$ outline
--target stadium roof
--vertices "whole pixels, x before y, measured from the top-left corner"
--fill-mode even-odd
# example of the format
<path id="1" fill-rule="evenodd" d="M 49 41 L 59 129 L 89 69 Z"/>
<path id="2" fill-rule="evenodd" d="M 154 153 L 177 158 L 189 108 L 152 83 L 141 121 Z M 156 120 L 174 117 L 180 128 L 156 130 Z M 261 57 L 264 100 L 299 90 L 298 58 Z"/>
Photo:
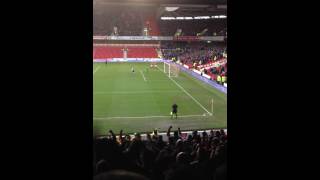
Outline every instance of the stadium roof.
<path id="1" fill-rule="evenodd" d="M 104 9 L 111 5 L 116 5 L 116 6 L 120 5 L 131 6 L 152 6 L 157 7 L 157 16 L 169 16 L 173 17 L 186 16 L 184 17 L 191 16 L 204 16 L 227 15 L 227 7 L 226 0 L 94 0 L 94 9 L 98 8 L 99 9 Z"/>
<path id="2" fill-rule="evenodd" d="M 166 11 L 165 8 L 169 6 L 171 6 L 167 4 L 167 5 L 164 4 L 160 6 L 160 9 L 164 9 L 165 10 L 161 12 L 162 16 L 175 16 L 173 17 L 182 16 L 203 16 L 211 15 L 209 16 L 220 15 L 226 15 L 227 13 L 227 6 L 205 5 L 193 5 L 189 4 L 183 5 L 177 5 L 175 6 L 179 8 L 174 11 Z"/>

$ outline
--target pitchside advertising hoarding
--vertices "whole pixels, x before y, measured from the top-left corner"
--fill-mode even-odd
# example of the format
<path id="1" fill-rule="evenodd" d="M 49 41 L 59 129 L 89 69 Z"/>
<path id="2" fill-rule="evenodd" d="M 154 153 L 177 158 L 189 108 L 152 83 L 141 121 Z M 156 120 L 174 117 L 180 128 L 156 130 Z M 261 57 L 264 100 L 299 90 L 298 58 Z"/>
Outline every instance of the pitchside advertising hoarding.
<path id="1" fill-rule="evenodd" d="M 176 36 L 178 37 L 173 37 L 173 39 L 171 40 L 178 41 L 224 41 L 224 36 Z"/>
<path id="2" fill-rule="evenodd" d="M 196 70 L 190 70 L 190 69 L 185 67 L 181 65 L 180 64 L 180 69 L 185 72 L 194 77 L 208 84 L 221 92 L 222 92 L 226 94 L 227 94 L 227 87 L 225 84 L 224 86 L 220 85 L 215 82 L 211 80 L 210 76 L 203 76 L 203 73 L 201 76 L 201 72 Z"/>
<path id="3" fill-rule="evenodd" d="M 107 59 L 95 59 L 92 61 L 97 62 L 107 62 L 105 61 L 112 62 L 162 62 L 166 61 L 160 58 L 109 58 Z"/>
<path id="4" fill-rule="evenodd" d="M 225 37 L 223 36 L 93 36 L 93 39 L 96 40 L 117 40 L 121 41 L 125 40 L 132 41 L 170 41 L 224 41 Z"/>

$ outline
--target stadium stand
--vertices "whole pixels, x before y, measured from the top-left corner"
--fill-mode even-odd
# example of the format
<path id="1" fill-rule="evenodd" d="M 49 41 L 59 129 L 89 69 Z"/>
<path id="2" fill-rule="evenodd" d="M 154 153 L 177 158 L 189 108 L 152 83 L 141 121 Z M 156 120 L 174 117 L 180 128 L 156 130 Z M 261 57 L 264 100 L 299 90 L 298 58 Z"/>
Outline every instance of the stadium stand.
<path id="1" fill-rule="evenodd" d="M 160 35 L 160 30 L 153 9 L 146 8 L 144 9 L 132 7 L 128 8 L 121 6 L 122 7 L 116 6 L 112 6 L 112 8 L 108 7 L 108 11 L 104 11 L 104 9 L 100 8 L 96 8 L 94 12 L 93 21 L 94 26 L 93 31 L 94 35 L 109 35 L 132 36 L 138 36 L 143 35 L 144 28 L 148 28 L 149 32 L 148 36 L 149 35 L 153 35 L 155 36 Z M 118 34 L 114 34 L 114 27 L 117 27 Z"/>
<path id="2" fill-rule="evenodd" d="M 127 49 L 128 54 L 128 58 L 158 58 L 158 55 L 155 47 L 151 47 L 137 46 L 125 47 L 124 45 L 122 46 L 94 46 L 93 50 L 94 54 L 94 59 L 98 59 L 115 58 L 123 58 L 123 50 L 126 49 Z"/>
<path id="3" fill-rule="evenodd" d="M 112 6 L 112 8 L 109 7 L 107 12 L 102 8 L 96 8 L 94 12 L 93 21 L 94 26 L 93 31 L 94 35 L 109 35 L 132 36 L 138 36 L 143 35 L 144 28 L 148 28 L 149 32 L 148 35 L 159 36 L 157 35 L 168 36 L 173 36 L 178 29 L 182 29 L 182 35 L 187 36 L 195 36 L 199 33 L 206 29 L 207 29 L 206 33 L 202 34 L 202 36 L 213 36 L 226 35 L 227 29 L 227 19 L 202 19 L 178 21 L 174 21 L 162 20 L 156 17 L 154 12 L 156 11 L 155 7 L 148 7 L 143 9 L 135 7 L 131 7 L 129 8 L 121 6 Z M 114 34 L 114 27 L 117 27 L 118 34 Z"/>
<path id="4" fill-rule="evenodd" d="M 107 58 L 122 58 L 123 56 L 122 47 L 105 46 L 100 46 L 98 47 L 94 47 L 94 58 L 100 59 Z"/>
<path id="5" fill-rule="evenodd" d="M 227 20 L 223 19 L 211 19 L 209 20 L 196 20 L 176 21 L 169 21 L 159 20 L 159 24 L 161 33 L 161 35 L 173 36 L 177 30 L 177 29 L 181 29 L 182 31 L 182 35 L 187 36 L 195 36 L 202 31 L 207 28 L 209 30 L 203 36 L 207 35 L 211 36 L 215 34 L 216 35 L 225 35 L 226 30 L 226 26 Z"/>
<path id="6" fill-rule="evenodd" d="M 96 179 L 101 179 L 101 176 L 106 176 L 104 173 L 119 169 L 125 171 L 121 174 L 130 174 L 129 172 L 136 173 L 145 176 L 139 178 L 144 178 L 152 180 L 173 180 L 182 179 L 221 180 L 226 179 L 226 171 L 227 159 L 226 155 L 227 149 L 227 133 L 223 130 L 212 130 L 208 132 L 204 131 L 200 134 L 199 132 L 195 131 L 187 137 L 183 136 L 179 128 L 171 134 L 172 126 L 169 126 L 166 136 L 170 140 L 164 141 L 162 136 L 156 130 L 151 134 L 147 134 L 146 140 L 142 140 L 141 136 L 138 132 L 132 137 L 126 134 L 121 131 L 118 137 L 110 130 L 107 137 L 94 139 L 94 158 L 93 166 Z"/>
<path id="7" fill-rule="evenodd" d="M 226 53 L 226 45 L 223 43 L 216 43 L 212 44 L 196 42 L 195 43 L 173 42 L 167 42 L 161 44 L 161 48 L 164 59 L 174 59 L 179 61 L 184 64 L 188 65 L 188 66 L 201 71 L 210 76 L 215 81 L 218 75 L 227 76 L 227 59 L 223 57 L 223 54 Z"/>
<path id="8" fill-rule="evenodd" d="M 155 48 L 151 47 L 132 47 L 128 48 L 128 58 L 157 58 L 158 56 L 158 55 Z"/>

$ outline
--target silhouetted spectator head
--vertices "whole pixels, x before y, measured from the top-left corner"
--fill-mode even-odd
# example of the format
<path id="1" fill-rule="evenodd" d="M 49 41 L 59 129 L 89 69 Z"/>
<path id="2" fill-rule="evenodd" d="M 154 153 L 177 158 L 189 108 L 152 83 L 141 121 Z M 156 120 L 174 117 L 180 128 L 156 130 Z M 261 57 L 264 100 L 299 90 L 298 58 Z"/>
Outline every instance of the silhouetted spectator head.
<path id="1" fill-rule="evenodd" d="M 223 141 L 223 143 L 227 141 L 227 135 L 222 128 L 220 131 L 221 134 L 220 139 L 222 143 Z"/>
<path id="2" fill-rule="evenodd" d="M 192 136 L 195 137 L 198 133 L 196 130 L 192 132 Z"/>
<path id="3" fill-rule="evenodd" d="M 104 160 L 99 160 L 101 161 L 97 162 L 96 167 L 96 173 L 98 174 L 108 171 L 110 167 L 109 167 L 108 163 Z"/>
<path id="4" fill-rule="evenodd" d="M 216 137 L 220 137 L 221 134 L 220 131 L 216 131 L 215 135 Z"/>
<path id="5" fill-rule="evenodd" d="M 202 134 L 203 137 L 207 137 L 208 135 L 206 131 L 203 131 Z"/>
<path id="6" fill-rule="evenodd" d="M 131 142 L 130 146 L 129 147 L 129 153 L 131 156 L 136 158 L 140 153 L 141 152 L 143 151 L 145 147 L 143 143 L 140 139 L 136 139 L 135 137 L 135 140 Z"/>
<path id="7" fill-rule="evenodd" d="M 213 138 L 213 141 L 212 142 L 214 146 L 217 146 L 219 143 L 220 142 L 218 138 Z"/>
<path id="8" fill-rule="evenodd" d="M 196 143 L 200 143 L 201 141 L 201 136 L 200 135 L 196 135 L 193 140 L 195 144 Z"/>
<path id="9" fill-rule="evenodd" d="M 202 134 L 202 138 L 204 142 L 207 142 L 209 138 L 207 133 L 206 132 L 205 130 Z"/>
<path id="10" fill-rule="evenodd" d="M 134 139 L 140 141 L 141 140 L 141 136 L 140 133 L 135 133 L 134 135 Z"/>
<path id="11" fill-rule="evenodd" d="M 158 140 L 157 138 L 156 145 L 158 149 L 159 147 L 159 151 L 160 150 L 166 146 L 166 144 L 163 140 L 163 136 L 159 135 Z"/>
<path id="12" fill-rule="evenodd" d="M 103 173 L 94 177 L 94 180 L 147 180 L 149 179 L 145 177 L 136 173 L 131 172 L 122 170 L 114 170 L 109 172 Z"/>
<path id="13" fill-rule="evenodd" d="M 181 152 L 177 154 L 176 157 L 176 162 L 179 164 L 188 164 L 189 163 L 189 159 L 187 154 L 185 152 Z"/>
<path id="14" fill-rule="evenodd" d="M 210 132 L 210 136 L 214 136 L 214 132 L 211 128 Z"/>
<path id="15" fill-rule="evenodd" d="M 131 141 L 131 136 L 127 134 L 126 136 L 125 134 L 125 140 L 130 141 Z"/>
<path id="16" fill-rule="evenodd" d="M 220 134 L 223 136 L 227 135 L 226 134 L 224 130 L 225 129 L 220 129 Z"/>
<path id="17" fill-rule="evenodd" d="M 187 141 L 191 142 L 192 140 L 192 135 L 188 135 L 187 140 Z"/>
<path id="18" fill-rule="evenodd" d="M 183 144 L 183 141 L 180 139 L 179 138 L 176 142 L 176 148 L 179 148 L 177 149 L 182 148 Z"/>
<path id="19" fill-rule="evenodd" d="M 175 145 L 174 139 L 175 138 L 170 136 L 169 139 L 169 145 Z"/>

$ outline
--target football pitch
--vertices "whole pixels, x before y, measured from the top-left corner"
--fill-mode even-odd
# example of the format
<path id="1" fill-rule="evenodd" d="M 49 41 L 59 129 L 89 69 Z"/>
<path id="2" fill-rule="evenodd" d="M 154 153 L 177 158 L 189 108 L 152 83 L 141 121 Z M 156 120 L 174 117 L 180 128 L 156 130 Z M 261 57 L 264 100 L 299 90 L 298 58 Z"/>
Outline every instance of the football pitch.
<path id="1" fill-rule="evenodd" d="M 93 125 L 94 135 L 106 135 L 111 128 L 117 135 L 122 128 L 124 133 L 145 132 L 150 132 L 156 128 L 160 131 L 166 131 L 171 124 L 174 130 L 179 127 L 183 130 L 188 130 L 218 128 L 227 128 L 227 95 L 185 73 L 180 71 L 179 76 L 169 78 L 163 71 L 163 63 L 158 63 L 158 68 L 150 68 L 150 63 L 108 63 L 107 65 L 103 63 L 94 63 L 93 68 Z M 178 105 L 178 119 L 171 119 L 170 113 L 173 102 Z M 131 67 L 134 67 L 135 73 L 131 72 Z"/>

